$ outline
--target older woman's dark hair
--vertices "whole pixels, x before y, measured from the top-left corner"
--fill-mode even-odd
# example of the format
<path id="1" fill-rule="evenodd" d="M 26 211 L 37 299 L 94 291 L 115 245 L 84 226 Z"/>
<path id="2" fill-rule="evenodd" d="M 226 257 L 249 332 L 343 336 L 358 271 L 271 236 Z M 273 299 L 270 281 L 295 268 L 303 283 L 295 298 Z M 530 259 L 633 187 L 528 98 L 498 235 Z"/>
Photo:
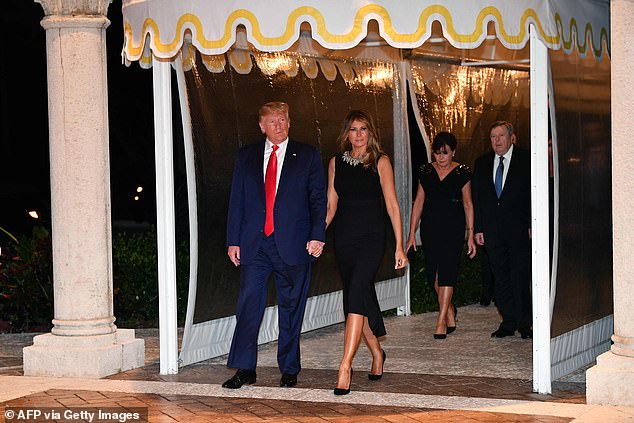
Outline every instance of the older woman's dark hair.
<path id="1" fill-rule="evenodd" d="M 455 136 L 448 132 L 439 132 L 435 137 L 432 144 L 432 151 L 437 152 L 441 150 L 443 146 L 449 147 L 452 151 L 456 149 L 457 144 L 457 140 Z"/>

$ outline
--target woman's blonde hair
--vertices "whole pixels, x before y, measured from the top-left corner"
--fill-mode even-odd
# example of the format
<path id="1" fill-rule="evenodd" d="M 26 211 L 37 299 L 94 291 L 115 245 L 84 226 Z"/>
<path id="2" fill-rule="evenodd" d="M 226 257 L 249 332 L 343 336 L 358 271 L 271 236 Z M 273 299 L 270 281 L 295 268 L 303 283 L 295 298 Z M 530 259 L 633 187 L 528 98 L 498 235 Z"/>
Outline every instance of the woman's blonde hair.
<path id="1" fill-rule="evenodd" d="M 352 145 L 348 138 L 350 129 L 354 121 L 361 121 L 367 126 L 368 132 L 368 141 L 366 149 L 366 155 L 361 159 L 364 167 L 372 166 L 376 168 L 379 158 L 383 155 L 385 155 L 381 148 L 378 131 L 371 115 L 364 110 L 351 110 L 346 117 L 343 122 L 342 128 L 337 140 L 343 152 L 350 151 L 352 150 Z"/>

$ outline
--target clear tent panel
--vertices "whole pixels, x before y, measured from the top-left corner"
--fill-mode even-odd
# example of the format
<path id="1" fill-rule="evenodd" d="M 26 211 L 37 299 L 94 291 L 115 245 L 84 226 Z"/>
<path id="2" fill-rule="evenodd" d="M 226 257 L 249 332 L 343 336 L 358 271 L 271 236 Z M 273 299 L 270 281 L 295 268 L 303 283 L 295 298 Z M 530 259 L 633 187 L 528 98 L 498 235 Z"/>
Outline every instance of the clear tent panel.
<path id="1" fill-rule="evenodd" d="M 530 100 L 528 71 L 483 67 L 454 65 L 426 60 L 412 60 L 411 67 L 417 103 L 423 126 L 430 140 L 439 132 L 444 131 L 453 133 L 458 141 L 456 160 L 472 167 L 476 159 L 490 149 L 488 130 L 491 123 L 497 120 L 507 120 L 513 124 L 518 138 L 518 142 L 523 148 L 530 149 Z"/>
<path id="2" fill-rule="evenodd" d="M 583 58 L 575 53 L 567 55 L 560 51 L 550 51 L 556 122 L 555 130 L 557 154 L 558 186 L 554 187 L 558 194 L 559 209 L 558 222 L 558 258 L 556 280 L 556 291 L 551 330 L 552 337 L 556 337 L 574 329 L 606 317 L 613 313 L 612 265 L 612 214 L 610 205 L 612 196 L 611 175 L 610 60 L 606 54 L 600 62 L 589 55 Z M 554 178 L 552 165 L 550 178 Z"/>

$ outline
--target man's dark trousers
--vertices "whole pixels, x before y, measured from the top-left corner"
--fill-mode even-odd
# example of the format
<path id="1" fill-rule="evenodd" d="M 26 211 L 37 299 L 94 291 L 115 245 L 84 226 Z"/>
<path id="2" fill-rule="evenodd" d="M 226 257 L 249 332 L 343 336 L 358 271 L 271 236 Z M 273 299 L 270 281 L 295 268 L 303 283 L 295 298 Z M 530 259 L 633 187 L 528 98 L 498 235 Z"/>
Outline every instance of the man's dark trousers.
<path id="1" fill-rule="evenodd" d="M 241 266 L 241 283 L 236 315 L 237 321 L 235 333 L 240 335 L 233 338 L 229 354 L 227 367 L 255 370 L 257 361 L 258 334 L 266 305 L 266 293 L 269 276 L 274 274 L 278 305 L 279 334 L 278 343 L 278 364 L 282 374 L 297 375 L 300 370 L 300 350 L 299 343 L 310 279 L 311 263 L 288 265 L 280 258 L 275 241 L 275 232 L 268 237 L 263 236 L 257 255 L 249 264 Z"/>

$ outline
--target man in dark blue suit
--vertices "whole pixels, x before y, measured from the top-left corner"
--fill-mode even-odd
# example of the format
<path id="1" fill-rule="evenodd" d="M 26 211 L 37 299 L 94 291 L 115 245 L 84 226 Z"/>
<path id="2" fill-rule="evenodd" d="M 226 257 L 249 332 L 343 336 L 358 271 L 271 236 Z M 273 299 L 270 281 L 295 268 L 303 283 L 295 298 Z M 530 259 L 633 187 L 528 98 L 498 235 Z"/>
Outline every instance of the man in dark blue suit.
<path id="1" fill-rule="evenodd" d="M 474 221 L 476 243 L 484 246 L 489 259 L 494 281 L 494 293 L 495 301 L 503 319 L 498 329 L 491 334 L 492 337 L 501 338 L 514 335 L 518 329 L 523 339 L 532 339 L 532 317 L 530 283 L 531 269 L 531 243 L 530 234 L 531 218 L 530 175 L 530 156 L 528 151 L 519 148 L 515 145 L 516 139 L 512 126 L 509 122 L 497 121 L 490 126 L 490 141 L 493 150 L 476 160 L 472 180 L 475 223 Z"/>
<path id="2" fill-rule="evenodd" d="M 256 381 L 257 339 L 266 303 L 267 281 L 272 272 L 275 280 L 278 305 L 279 334 L 278 341 L 278 365 L 282 374 L 280 386 L 294 386 L 297 382 L 297 375 L 301 369 L 299 341 L 310 279 L 311 262 L 322 253 L 325 239 L 326 195 L 326 181 L 318 149 L 288 138 L 290 121 L 288 105 L 281 102 L 270 102 L 259 109 L 259 126 L 266 137 L 264 141 L 244 147 L 238 153 L 233 176 L 227 226 L 227 242 L 229 259 L 237 266 L 241 266 L 240 289 L 236 314 L 237 321 L 228 359 L 227 367 L 238 369 L 234 376 L 221 386 L 236 389 Z"/>

